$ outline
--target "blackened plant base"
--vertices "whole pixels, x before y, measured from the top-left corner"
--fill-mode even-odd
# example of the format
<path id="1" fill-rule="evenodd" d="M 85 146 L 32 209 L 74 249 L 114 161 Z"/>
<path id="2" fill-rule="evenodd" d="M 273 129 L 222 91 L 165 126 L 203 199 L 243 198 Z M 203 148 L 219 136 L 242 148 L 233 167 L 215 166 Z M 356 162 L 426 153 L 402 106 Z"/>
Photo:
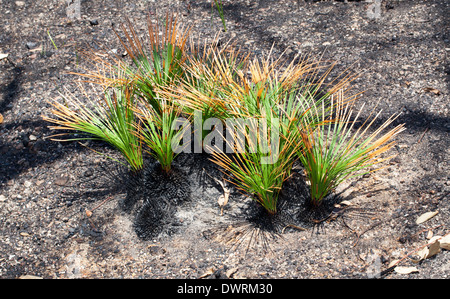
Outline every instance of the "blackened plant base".
<path id="1" fill-rule="evenodd" d="M 270 213 L 254 200 L 250 200 L 243 212 L 232 219 L 232 224 L 220 227 L 210 231 L 208 237 L 230 245 L 233 250 L 262 250 L 265 252 L 270 251 L 272 242 L 283 239 L 283 235 L 292 231 L 307 230 L 317 228 L 333 215 L 336 209 L 335 204 L 343 200 L 339 195 L 333 194 L 328 196 L 321 206 L 317 207 L 310 204 L 310 196 L 309 187 L 298 173 L 294 172 L 291 176 L 284 184 L 279 196 L 277 203 L 277 211 L 274 215 Z"/>
<path id="2" fill-rule="evenodd" d="M 289 203 L 285 208 L 288 212 L 294 224 L 306 228 L 311 228 L 329 218 L 335 210 L 335 205 L 344 200 L 340 194 L 332 193 L 325 197 L 319 206 L 313 205 L 311 201 L 310 187 L 306 182 L 307 178 L 303 176 L 298 172 L 294 170 L 290 177 L 284 184 L 280 196 L 280 198 Z"/>
<path id="3" fill-rule="evenodd" d="M 168 230 L 171 226 L 175 209 L 174 209 L 173 205 L 168 202 L 162 198 L 154 199 L 156 198 L 145 198 L 143 204 L 138 211 L 135 218 L 134 225 L 135 231 L 138 236 L 142 239 L 147 240 L 155 238 L 165 231 L 170 235 L 170 230 Z"/>
<path id="4" fill-rule="evenodd" d="M 164 231 L 170 235 L 172 231 L 171 227 L 175 227 L 178 225 L 177 220 L 174 216 L 178 206 L 190 200 L 191 193 L 189 183 L 183 170 L 175 166 L 168 172 L 163 171 L 158 161 L 153 163 L 147 163 L 143 170 L 136 172 L 129 172 L 125 174 L 122 179 L 126 192 L 126 196 L 123 201 L 119 203 L 120 207 L 125 211 L 136 215 L 134 221 L 134 227 L 138 236 L 143 239 L 148 239 L 155 238 Z"/>
<path id="5" fill-rule="evenodd" d="M 216 165 L 209 160 L 209 154 L 180 154 L 174 162 L 170 172 L 164 172 L 158 162 L 148 162 L 142 170 L 138 172 L 123 171 L 117 183 L 122 185 L 126 192 L 126 197 L 118 204 L 122 209 L 134 216 L 134 228 L 137 235 L 144 240 L 155 239 L 164 235 L 171 235 L 188 224 L 179 220 L 177 212 L 191 212 L 199 201 L 214 208 L 217 204 L 217 220 L 222 223 L 212 224 L 216 228 L 205 229 L 214 235 L 221 235 L 220 239 L 224 240 L 234 247 L 254 247 L 260 243 L 266 251 L 270 246 L 271 240 L 279 239 L 285 233 L 296 230 L 313 228 L 322 223 L 333 214 L 334 205 L 343 199 L 339 196 L 333 194 L 324 199 L 321 206 L 317 207 L 310 204 L 310 193 L 304 177 L 299 172 L 293 171 L 289 179 L 285 181 L 279 195 L 276 213 L 272 215 L 248 195 L 248 200 L 242 201 L 245 196 L 231 184 L 226 184 L 230 191 L 230 201 L 224 209 L 224 215 L 220 216 L 220 209 L 217 203 L 217 197 L 211 197 L 211 193 L 201 193 L 205 190 L 217 190 L 220 195 L 223 190 L 212 177 L 221 180 L 223 175 Z M 240 201 L 237 208 L 233 198 Z M 222 227 L 223 222 L 229 223 Z"/>
<path id="6" fill-rule="evenodd" d="M 142 193 L 145 188 L 145 170 L 143 169 L 137 172 L 131 171 L 125 172 L 127 173 L 122 173 L 121 181 L 118 181 L 124 185 L 122 185 L 127 196 L 119 203 L 121 209 L 127 212 L 131 212 L 137 203 L 141 198 Z"/>

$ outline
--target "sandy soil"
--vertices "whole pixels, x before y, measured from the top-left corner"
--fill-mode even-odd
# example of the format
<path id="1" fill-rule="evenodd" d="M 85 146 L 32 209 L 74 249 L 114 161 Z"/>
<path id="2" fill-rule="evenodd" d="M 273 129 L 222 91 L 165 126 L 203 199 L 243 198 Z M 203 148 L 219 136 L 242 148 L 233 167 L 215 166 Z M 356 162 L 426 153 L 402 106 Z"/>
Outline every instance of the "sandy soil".
<path id="1" fill-rule="evenodd" d="M 66 1 L 0 1 L 0 53 L 9 55 L 0 61 L 0 112 L 3 117 L 0 132 L 0 278 L 15 278 L 31 275 L 44 278 L 345 278 L 368 278 L 385 270 L 392 261 L 429 242 L 430 232 L 437 236 L 449 233 L 450 202 L 449 151 L 449 26 L 450 4 L 445 0 L 423 1 L 382 1 L 380 5 L 363 1 L 315 1 L 223 0 L 227 30 L 221 34 L 224 39 L 233 38 L 242 49 L 256 55 L 265 55 L 274 44 L 274 55 L 287 50 L 286 55 L 294 56 L 298 53 L 314 53 L 337 62 L 336 72 L 349 68 L 362 74 L 353 83 L 355 90 L 365 91 L 359 102 L 365 103 L 368 114 L 379 101 L 377 109 L 383 109 L 382 120 L 401 110 L 397 123 L 406 123 L 407 129 L 397 139 L 398 143 L 392 152 L 397 155 L 383 170 L 342 185 L 339 190 L 343 199 L 352 202 L 351 208 L 341 210 L 337 216 L 305 230 L 289 227 L 279 236 L 261 235 L 251 243 L 244 241 L 238 247 L 234 241 L 249 225 L 243 216 L 251 203 L 248 197 L 232 189 L 229 203 L 221 215 L 217 200 L 224 190 L 210 176 L 220 178 L 220 173 L 203 155 L 179 156 L 175 163 L 184 177 L 190 201 L 178 207 L 169 225 L 156 237 L 146 240 L 138 237 L 134 227 L 135 215 L 120 208 L 120 203 L 126 196 L 111 175 L 118 169 L 114 163 L 77 143 L 58 143 L 48 139 L 53 133 L 41 116 L 50 114 L 50 105 L 45 101 L 59 96 L 65 89 L 76 92 L 72 71 L 81 71 L 87 64 L 80 55 L 80 50 L 95 43 L 118 53 L 124 52 L 111 28 L 128 17 L 134 19 L 137 27 L 144 26 L 147 13 L 159 18 L 167 12 L 176 12 L 183 23 L 193 26 L 192 32 L 199 40 L 212 39 L 222 28 L 222 22 L 207 1 L 172 0 L 162 1 L 81 1 L 80 19 L 68 15 Z M 407 275 L 391 271 L 382 278 L 450 278 L 450 251 L 444 250 L 416 264 L 406 258 L 400 265 L 417 267 L 416 272 Z M 88 147 L 115 156 L 114 150 L 99 142 L 87 142 Z M 415 224 L 421 213 L 437 211 L 437 215 L 422 224 Z M 296 193 L 295 175 L 284 196 Z M 85 209 L 94 210 L 92 217 L 87 217 Z M 105 198 L 110 201 L 96 208 Z"/>

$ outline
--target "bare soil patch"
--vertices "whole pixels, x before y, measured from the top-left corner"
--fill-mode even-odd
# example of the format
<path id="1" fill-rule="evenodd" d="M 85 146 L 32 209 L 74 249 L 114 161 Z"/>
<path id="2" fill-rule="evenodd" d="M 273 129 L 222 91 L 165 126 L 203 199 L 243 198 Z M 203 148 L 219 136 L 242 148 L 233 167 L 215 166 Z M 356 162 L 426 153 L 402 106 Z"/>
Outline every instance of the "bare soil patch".
<path id="1" fill-rule="evenodd" d="M 141 238 L 148 230 L 150 213 L 141 215 L 141 237 L 136 232 L 136 213 L 146 202 L 123 208 L 127 196 L 119 179 L 122 171 L 114 162 L 92 152 L 87 147 L 115 156 L 115 151 L 101 142 L 59 143 L 48 139 L 53 133 L 41 116 L 50 114 L 50 105 L 45 101 L 66 90 L 76 92 L 70 72 L 79 71 L 88 64 L 79 54 L 86 44 L 93 46 L 97 43 L 117 53 L 124 51 L 111 29 L 127 17 L 134 19 L 137 28 L 144 28 L 147 14 L 163 17 L 167 12 L 176 12 L 183 23 L 193 26 L 193 34 L 201 40 L 213 38 L 223 26 L 215 10 L 212 18 L 210 2 L 205 1 L 176 0 L 160 1 L 81 1 L 81 18 L 73 20 L 67 17 L 66 1 L 16 1 L 0 0 L 0 52 L 9 56 L 0 60 L 0 112 L 3 117 L 0 127 L 0 278 L 14 278 L 31 275 L 47 278 L 188 278 L 211 277 L 250 278 L 366 278 L 388 268 L 390 262 L 427 243 L 431 231 L 434 236 L 448 234 L 450 227 L 449 124 L 449 26 L 450 4 L 445 0 L 416 1 L 384 0 L 378 8 L 366 1 L 223 0 L 227 32 L 222 32 L 222 39 L 233 38 L 242 50 L 264 56 L 272 47 L 275 55 L 285 52 L 291 58 L 298 53 L 314 53 L 337 62 L 335 73 L 350 68 L 363 74 L 353 83 L 356 91 L 366 91 L 359 101 L 366 104 L 367 114 L 378 104 L 377 109 L 383 109 L 382 121 L 393 113 L 403 111 L 396 123 L 406 123 L 407 130 L 398 137 L 393 153 L 397 155 L 384 170 L 344 184 L 337 191 L 340 200 L 350 201 L 352 205 L 338 209 L 318 225 L 286 226 L 277 234 L 259 233 L 250 243 L 249 216 L 256 213 L 249 198 L 231 187 L 230 201 L 222 213 L 216 201 L 224 190 L 212 177 L 222 179 L 220 171 L 203 155 L 181 155 L 174 161 L 179 173 L 173 191 L 169 185 L 156 188 L 153 196 L 188 198 L 179 205 L 168 207 L 172 216 L 161 231 L 149 238 Z M 437 254 L 416 264 L 407 259 L 400 265 L 417 267 L 418 271 L 410 274 L 387 273 L 384 278 L 450 278 L 450 251 L 443 250 Z M 301 173 L 295 172 L 282 196 L 302 200 Z M 438 210 L 437 215 L 422 224 L 415 224 L 421 213 Z M 91 217 L 87 217 L 86 210 L 94 210 Z"/>

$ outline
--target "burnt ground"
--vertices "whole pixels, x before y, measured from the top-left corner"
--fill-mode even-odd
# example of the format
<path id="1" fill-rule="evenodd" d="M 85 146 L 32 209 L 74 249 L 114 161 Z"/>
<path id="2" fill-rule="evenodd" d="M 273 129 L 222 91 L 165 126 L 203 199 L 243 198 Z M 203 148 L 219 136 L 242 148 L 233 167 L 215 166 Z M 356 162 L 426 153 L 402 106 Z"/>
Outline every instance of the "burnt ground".
<path id="1" fill-rule="evenodd" d="M 221 179 L 220 172 L 202 155 L 181 155 L 174 161 L 179 175 L 173 180 L 183 187 L 176 196 L 187 199 L 171 209 L 171 218 L 150 239 L 139 238 L 137 231 L 145 235 L 146 213 L 140 213 L 141 227 L 136 229 L 136 213 L 141 203 L 124 211 L 123 170 L 110 160 L 91 151 L 87 147 L 115 156 L 114 150 L 99 142 L 88 142 L 84 146 L 74 142 L 59 143 L 48 139 L 53 133 L 41 116 L 50 114 L 50 105 L 45 101 L 57 97 L 66 89 L 76 93 L 72 71 L 81 71 L 87 63 L 79 53 L 87 45 L 99 44 L 120 54 L 123 50 L 111 29 L 126 17 L 133 18 L 137 27 L 143 27 L 147 13 L 161 17 L 167 12 L 176 12 L 184 24 L 193 26 L 192 34 L 201 40 L 210 39 L 223 28 L 216 13 L 211 19 L 210 3 L 206 1 L 173 0 L 163 1 L 81 1 L 81 19 L 69 19 L 66 10 L 66 1 L 20 1 L 0 0 L 0 53 L 9 54 L 8 58 L 0 60 L 0 112 L 4 119 L 0 126 L 0 278 L 15 278 L 30 275 L 46 278 L 189 278 L 212 277 L 248 278 L 366 278 L 387 268 L 390 262 L 427 243 L 429 230 L 436 236 L 448 233 L 450 212 L 449 141 L 449 25 L 450 5 L 447 0 L 419 1 L 383 0 L 379 6 L 363 1 L 297 1 L 289 0 L 223 1 L 228 32 L 221 32 L 224 39 L 233 38 L 243 49 L 259 56 L 267 54 L 273 44 L 275 56 L 287 49 L 286 56 L 313 53 L 338 62 L 332 77 L 348 67 L 362 75 L 352 83 L 356 91 L 366 91 L 359 101 L 366 104 L 365 112 L 369 113 L 377 103 L 384 119 L 397 112 L 403 112 L 396 123 L 406 123 L 407 130 L 400 134 L 392 153 L 397 155 L 383 170 L 343 184 L 339 189 L 341 199 L 353 204 L 316 226 L 304 224 L 305 230 L 287 226 L 277 237 L 263 232 L 236 243 L 241 236 L 249 237 L 252 221 L 246 215 L 259 212 L 251 209 L 251 200 L 231 187 L 230 201 L 221 214 L 217 200 L 224 190 L 212 177 Z M 450 278 L 450 251 L 443 251 L 417 264 L 405 259 L 401 266 L 415 266 L 418 271 L 410 274 L 387 273 L 383 278 Z M 302 198 L 300 174 L 295 172 L 283 194 L 283 198 Z M 420 225 L 415 222 L 418 216 L 428 211 L 438 211 L 437 215 Z M 168 199 L 166 193 L 154 191 L 163 200 Z M 88 219 L 85 209 L 94 211 Z"/>

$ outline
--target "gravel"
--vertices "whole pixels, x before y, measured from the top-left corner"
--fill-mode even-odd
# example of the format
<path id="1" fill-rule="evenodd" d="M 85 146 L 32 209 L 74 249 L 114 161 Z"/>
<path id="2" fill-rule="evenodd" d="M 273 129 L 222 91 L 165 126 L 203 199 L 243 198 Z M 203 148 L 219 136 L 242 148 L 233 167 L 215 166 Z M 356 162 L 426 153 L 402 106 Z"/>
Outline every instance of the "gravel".
<path id="1" fill-rule="evenodd" d="M 227 32 L 223 32 L 222 23 L 216 13 L 211 19 L 211 7 L 208 1 L 82 1 L 79 19 L 67 15 L 66 1 L 0 1 L 0 53 L 10 55 L 0 61 L 0 112 L 4 118 L 0 128 L 0 278 L 34 277 L 49 278 L 187 278 L 214 277 L 243 278 L 368 278 L 388 268 L 390 262 L 427 243 L 429 230 L 436 236 L 448 233 L 450 216 L 449 133 L 449 4 L 447 0 L 411 1 L 396 0 L 377 2 L 353 1 L 223 0 Z M 80 56 L 80 50 L 97 43 L 118 53 L 125 52 L 111 29 L 127 17 L 133 18 L 137 28 L 144 28 L 146 15 L 162 17 L 168 12 L 177 12 L 182 24 L 191 25 L 193 34 L 201 40 L 212 40 L 218 31 L 224 39 L 233 38 L 243 51 L 249 51 L 257 56 L 266 55 L 273 45 L 273 54 L 278 55 L 287 49 L 285 56 L 313 53 L 338 62 L 332 76 L 348 68 L 362 74 L 353 83 L 355 91 L 364 91 L 357 104 L 366 104 L 365 114 L 382 108 L 382 120 L 397 112 L 402 112 L 396 123 L 406 123 L 407 129 L 398 138 L 392 153 L 398 155 L 382 170 L 357 180 L 345 182 L 339 189 L 342 198 L 354 204 L 335 218 L 304 230 L 289 227 L 279 236 L 264 235 L 250 243 L 246 240 L 239 246 L 232 240 L 248 229 L 248 222 L 240 216 L 252 202 L 247 197 L 233 189 L 222 217 L 217 200 L 224 190 L 205 173 L 220 178 L 220 172 L 202 156 L 180 156 L 176 163 L 183 171 L 191 189 L 188 201 L 177 208 L 169 227 L 153 238 L 144 240 L 137 236 L 134 225 L 135 215 L 119 207 L 126 195 L 114 179 L 118 166 L 110 160 L 94 153 L 91 149 L 116 157 L 115 151 L 103 143 L 90 141 L 83 144 L 49 140 L 53 133 L 41 116 L 50 114 L 50 105 L 46 102 L 67 90 L 79 95 L 72 72 L 80 72 L 89 63 Z M 410 274 L 387 273 L 383 278 L 450 278 L 450 251 L 444 250 L 416 265 L 406 258 L 400 265 L 417 267 L 418 271 Z M 414 221 L 423 213 L 437 210 L 438 214 L 421 225 Z M 94 211 L 89 218 L 85 210 Z"/>

